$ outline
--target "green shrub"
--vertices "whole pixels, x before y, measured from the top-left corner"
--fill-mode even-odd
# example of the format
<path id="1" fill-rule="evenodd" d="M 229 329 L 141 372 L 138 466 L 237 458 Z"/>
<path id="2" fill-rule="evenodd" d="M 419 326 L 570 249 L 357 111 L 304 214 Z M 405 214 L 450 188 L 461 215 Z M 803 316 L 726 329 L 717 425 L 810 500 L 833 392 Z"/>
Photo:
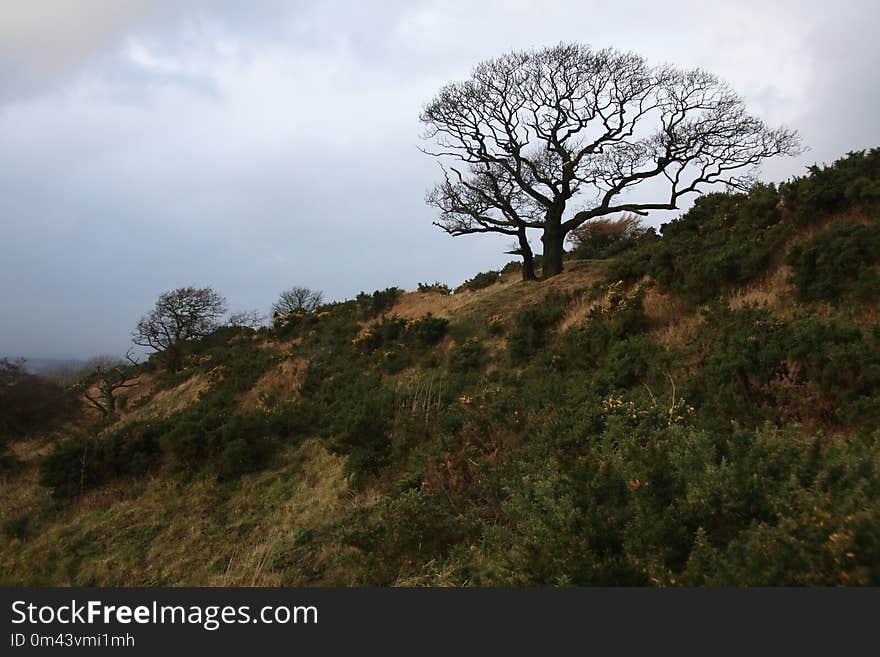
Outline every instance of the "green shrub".
<path id="1" fill-rule="evenodd" d="M 466 289 L 474 291 L 488 287 L 500 281 L 501 271 L 491 270 L 486 272 L 482 272 L 467 280 L 454 291 L 459 292 Z"/>
<path id="2" fill-rule="evenodd" d="M 799 299 L 803 301 L 825 301 L 837 305 L 846 298 L 852 298 L 859 302 L 872 302 L 880 298 L 880 273 L 877 266 L 880 262 L 880 223 L 868 226 L 854 224 L 836 223 L 828 229 L 818 234 L 805 243 L 796 245 L 791 249 L 787 261 L 793 270 L 792 279 Z"/>
<path id="3" fill-rule="evenodd" d="M 515 326 L 508 336 L 507 345 L 512 362 L 516 364 L 524 363 L 536 352 L 546 345 L 548 338 L 548 333 L 561 319 L 570 300 L 569 295 L 551 293 L 540 303 L 527 308 L 516 315 L 515 320 Z"/>
<path id="4" fill-rule="evenodd" d="M 356 300 L 359 318 L 363 320 L 373 318 L 382 315 L 392 308 L 402 293 L 402 290 L 396 287 L 390 287 L 383 290 L 377 290 L 370 294 L 362 292 L 357 295 Z"/>
<path id="5" fill-rule="evenodd" d="M 421 318 L 407 322 L 406 327 L 406 332 L 407 338 L 414 341 L 421 346 L 432 346 L 437 344 L 447 333 L 449 324 L 449 319 L 435 317 L 429 313 Z"/>
<path id="6" fill-rule="evenodd" d="M 869 150 L 852 152 L 836 161 L 830 166 L 813 166 L 809 168 L 809 175 L 796 178 L 779 186 L 786 207 L 791 210 L 799 223 L 803 225 L 815 222 L 823 216 L 841 211 L 854 205 L 860 205 L 866 207 L 877 207 L 880 202 L 880 147 Z"/>
<path id="7" fill-rule="evenodd" d="M 449 357 L 449 362 L 448 367 L 451 372 L 462 372 L 473 371 L 482 369 L 485 365 L 487 354 L 487 350 L 477 337 L 471 337 L 451 349 Z"/>
<path id="8" fill-rule="evenodd" d="M 877 419 L 879 414 L 867 412 L 866 404 L 880 392 L 880 353 L 874 340 L 865 336 L 858 327 L 835 321 L 828 322 L 809 317 L 786 320 L 773 316 L 769 311 L 747 308 L 739 311 L 722 310 L 711 314 L 705 335 L 707 350 L 702 370 L 692 385 L 693 395 L 723 417 L 754 426 L 768 419 L 780 423 L 810 419 L 827 423 L 854 421 L 869 423 Z"/>
<path id="9" fill-rule="evenodd" d="M 445 496 L 410 488 L 374 506 L 358 509 L 340 525 L 339 533 L 343 543 L 357 549 L 364 563 L 359 585 L 389 585 L 418 574 L 426 563 L 433 560 L 442 560 L 451 547 L 475 534 L 476 524 L 473 520 L 455 512 Z"/>
<path id="10" fill-rule="evenodd" d="M 864 502 L 880 493 L 880 434 L 864 441 L 824 445 L 820 437 L 804 439 L 783 431 L 707 431 L 698 426 L 698 415 L 682 398 L 671 404 L 646 398 L 609 396 L 598 411 L 586 407 L 567 423 L 545 418 L 545 428 L 508 478 L 511 495 L 505 506 L 505 530 L 488 535 L 491 569 L 482 561 L 471 564 L 474 583 L 491 582 L 520 585 L 751 585 L 871 583 L 879 582 L 877 520 L 880 510 Z"/>
<path id="11" fill-rule="evenodd" d="M 58 444 L 40 463 L 40 483 L 52 489 L 53 496 L 57 498 L 67 498 L 99 486 L 118 477 L 130 475 L 141 475 L 157 465 L 161 458 L 159 441 L 167 427 L 163 422 L 146 421 L 131 423 L 103 436 L 77 436 L 69 438 Z"/>
<path id="12" fill-rule="evenodd" d="M 438 282 L 432 284 L 422 283 L 418 283 L 417 291 L 421 293 L 434 293 L 443 295 L 447 295 L 451 293 L 451 290 L 448 285 Z"/>
<path id="13" fill-rule="evenodd" d="M 703 303 L 732 288 L 743 285 L 765 272 L 793 231 L 792 227 L 782 222 L 778 192 L 773 185 L 757 185 L 747 194 L 712 193 L 697 198 L 691 209 L 679 218 L 661 226 L 662 239 L 645 238 L 609 269 L 609 281 L 621 280 L 630 285 L 648 273 L 663 289 L 675 291 L 681 298 L 696 303 Z"/>

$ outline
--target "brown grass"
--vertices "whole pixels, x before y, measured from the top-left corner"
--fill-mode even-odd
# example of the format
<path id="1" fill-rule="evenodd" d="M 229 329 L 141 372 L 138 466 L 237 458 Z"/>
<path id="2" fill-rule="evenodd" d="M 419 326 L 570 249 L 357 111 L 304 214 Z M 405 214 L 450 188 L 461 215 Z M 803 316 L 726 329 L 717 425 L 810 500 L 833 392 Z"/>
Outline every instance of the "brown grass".
<path id="1" fill-rule="evenodd" d="M 645 313 L 652 325 L 658 327 L 664 327 L 670 324 L 679 322 L 689 311 L 688 305 L 672 293 L 661 291 L 654 285 L 647 287 L 643 299 L 643 305 Z"/>
<path id="2" fill-rule="evenodd" d="M 585 293 L 578 297 L 568 306 L 562 319 L 559 325 L 560 332 L 565 332 L 574 327 L 583 324 L 588 318 L 592 310 L 597 306 L 601 304 L 601 300 L 596 299 L 590 300 Z"/>
<path id="3" fill-rule="evenodd" d="M 498 283 L 476 291 L 465 290 L 449 295 L 427 292 L 404 292 L 388 314 L 410 319 L 420 318 L 429 313 L 435 316 L 449 318 L 454 317 L 482 321 L 496 313 L 506 317 L 522 308 L 543 298 L 549 290 L 568 292 L 582 290 L 601 278 L 606 263 L 600 261 L 566 261 L 566 270 L 561 274 L 546 281 L 522 282 L 519 272 L 510 272 L 503 275 Z"/>
<path id="4" fill-rule="evenodd" d="M 652 329 L 650 333 L 651 337 L 667 349 L 684 346 L 693 342 L 697 337 L 704 319 L 702 313 L 698 310 L 679 317 L 677 320 L 663 326 Z"/>
<path id="5" fill-rule="evenodd" d="M 201 393 L 209 389 L 211 385 L 211 377 L 206 374 L 195 374 L 174 388 L 160 391 L 144 405 L 123 417 L 123 421 L 128 420 L 138 420 L 152 418 L 165 418 L 197 401 Z"/>
<path id="6" fill-rule="evenodd" d="M 305 377 L 308 367 L 308 360 L 301 358 L 287 358 L 264 374 L 242 397 L 240 403 L 242 409 L 250 410 L 263 408 L 265 400 L 270 397 L 282 402 L 291 402 L 296 400 L 301 385 Z"/>
<path id="7" fill-rule="evenodd" d="M 790 307 L 793 296 L 793 288 L 789 281 L 791 274 L 791 268 L 783 265 L 771 271 L 767 275 L 744 287 L 732 292 L 729 298 L 729 307 L 734 310 L 749 306 L 769 307 L 784 314 L 785 310 Z"/>

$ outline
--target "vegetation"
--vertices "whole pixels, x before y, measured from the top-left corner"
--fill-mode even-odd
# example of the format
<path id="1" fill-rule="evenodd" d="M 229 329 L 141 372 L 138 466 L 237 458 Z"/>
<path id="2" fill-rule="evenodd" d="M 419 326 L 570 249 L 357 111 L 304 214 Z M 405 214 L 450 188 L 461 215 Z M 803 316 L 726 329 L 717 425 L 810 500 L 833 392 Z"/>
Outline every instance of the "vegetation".
<path id="1" fill-rule="evenodd" d="M 589 221 L 625 212 L 644 213 L 651 210 L 675 210 L 684 198 L 718 184 L 744 189 L 751 171 L 766 158 L 800 152 L 798 134 L 783 128 L 772 129 L 746 112 L 743 100 L 718 78 L 702 70 L 679 71 L 667 65 L 651 67 L 642 56 L 608 49 L 596 51 L 576 42 L 537 50 L 511 52 L 478 65 L 468 80 L 446 84 L 421 112 L 429 154 L 443 159 L 443 180 L 430 191 L 426 200 L 440 211 L 438 226 L 452 236 L 490 232 L 516 237 L 524 281 L 537 278 L 527 231 L 539 230 L 543 247 L 542 275 L 547 279 L 562 272 L 566 236 Z M 639 202 L 624 194 L 642 183 L 654 196 Z M 858 194 L 876 194 L 876 188 L 869 182 Z M 573 205 L 585 206 L 572 213 Z"/>
<path id="2" fill-rule="evenodd" d="M 757 185 L 749 193 L 709 194 L 659 232 L 621 239 L 585 232 L 576 249 L 592 249 L 588 260 L 571 259 L 563 276 L 530 285 L 491 272 L 492 283 L 456 296 L 430 285 L 410 294 L 394 287 L 317 308 L 271 327 L 222 326 L 181 346 L 178 369 L 160 361 L 120 371 L 141 381 L 114 419 L 90 419 L 82 413 L 15 415 L 29 406 L 5 401 L 25 392 L 21 370 L 6 362 L 0 394 L 5 452 L 16 459 L 0 483 L 0 581 L 6 584 L 525 585 L 723 586 L 764 585 L 879 585 L 880 577 L 880 304 L 877 292 L 880 212 L 871 191 L 880 176 L 875 152 L 857 153 L 781 186 Z M 68 398 L 56 385 L 44 400 Z"/>
<path id="3" fill-rule="evenodd" d="M 200 339 L 212 333 L 218 326 L 218 320 L 226 311 L 226 300 L 210 288 L 183 287 L 161 294 L 153 309 L 139 321 L 133 335 L 133 342 L 137 345 L 148 347 L 161 354 L 171 369 L 180 367 L 184 346 L 187 341 Z"/>

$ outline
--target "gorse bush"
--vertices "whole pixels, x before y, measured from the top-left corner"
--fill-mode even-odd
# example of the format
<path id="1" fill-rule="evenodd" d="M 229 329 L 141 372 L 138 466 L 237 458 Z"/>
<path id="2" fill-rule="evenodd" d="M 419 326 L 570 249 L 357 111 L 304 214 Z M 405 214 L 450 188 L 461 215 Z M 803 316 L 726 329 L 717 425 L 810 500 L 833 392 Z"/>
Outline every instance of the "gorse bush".
<path id="1" fill-rule="evenodd" d="M 547 344 L 548 333 L 561 319 L 570 300 L 569 296 L 555 293 L 551 293 L 541 302 L 526 309 L 517 314 L 515 318 L 515 326 L 508 336 L 507 345 L 510 356 L 513 363 L 522 363 L 526 361 L 536 352 L 541 349 Z"/>
<path id="2" fill-rule="evenodd" d="M 449 323 L 448 319 L 434 317 L 430 313 L 421 318 L 406 320 L 397 316 L 385 317 L 382 321 L 367 328 L 352 341 L 366 354 L 382 348 L 394 346 L 418 348 L 425 348 L 437 344 L 446 334 Z"/>
<path id="3" fill-rule="evenodd" d="M 146 421 L 126 425 L 105 435 L 95 436 L 77 436 L 60 443 L 43 460 L 40 467 L 41 484 L 52 489 L 54 498 L 71 497 L 99 486 L 118 477 L 132 475 L 141 475 L 157 465 L 161 457 L 159 440 L 168 428 L 164 422 Z"/>
<path id="4" fill-rule="evenodd" d="M 781 221 L 778 193 L 773 185 L 758 185 L 748 194 L 713 193 L 698 198 L 691 209 L 679 218 L 661 227 L 662 240 L 645 242 L 641 250 L 636 249 L 625 255 L 611 271 L 611 276 L 633 283 L 647 273 L 664 289 L 673 290 L 683 298 L 696 303 L 702 303 L 735 286 L 743 285 L 766 271 L 780 247 L 792 235 L 792 228 Z"/>
<path id="5" fill-rule="evenodd" d="M 715 413 L 740 423 L 756 426 L 770 419 L 780 424 L 812 420 L 831 423 L 862 421 L 870 425 L 879 415 L 866 409 L 877 402 L 880 391 L 880 354 L 876 338 L 866 335 L 857 327 L 837 321 L 828 322 L 809 317 L 784 320 L 765 310 L 747 308 L 739 311 L 721 310 L 710 316 L 705 337 L 707 348 L 704 365 L 691 387 L 695 396 Z"/>
<path id="6" fill-rule="evenodd" d="M 876 301 L 880 295 L 880 223 L 867 226 L 855 224 L 838 223 L 815 236 L 806 243 L 794 245 L 786 260 L 793 270 L 792 281 L 799 299 L 803 301 L 825 301 L 836 305 L 848 298 L 863 303 Z"/>
<path id="7" fill-rule="evenodd" d="M 878 492 L 878 439 L 825 448 L 819 438 L 806 440 L 775 430 L 721 432 L 701 430 L 691 409 L 684 403 L 667 407 L 658 403 L 611 397 L 604 400 L 601 411 L 591 413 L 591 440 L 568 440 L 556 423 L 551 425 L 556 434 L 538 442 L 527 459 L 520 459 L 519 480 L 505 509 L 513 529 L 498 536 L 492 580 L 513 584 L 642 585 L 745 585 L 869 583 L 878 581 L 876 509 L 863 503 Z M 551 446 L 562 442 L 570 447 L 564 454 Z M 579 433 L 579 422 L 568 431 Z"/>
<path id="8" fill-rule="evenodd" d="M 809 175 L 796 178 L 780 186 L 780 191 L 786 208 L 790 210 L 800 224 L 809 224 L 828 214 L 838 212 L 855 205 L 876 209 L 880 203 L 880 147 L 869 150 L 852 152 L 836 161 L 830 166 L 813 166 L 809 168 Z"/>
<path id="9" fill-rule="evenodd" d="M 500 281 L 501 272 L 493 270 L 485 272 L 482 272 L 467 280 L 454 291 L 458 292 L 465 290 L 475 291 L 486 288 Z"/>
<path id="10" fill-rule="evenodd" d="M 481 369 L 485 366 L 488 353 L 485 347 L 478 337 L 470 337 L 461 343 L 454 346 L 450 352 L 448 365 L 451 372 L 464 372 Z"/>
<path id="11" fill-rule="evenodd" d="M 416 290 L 421 293 L 434 293 L 443 295 L 447 295 L 451 293 L 451 290 L 448 285 L 438 282 L 432 283 L 434 284 L 419 283 Z"/>
<path id="12" fill-rule="evenodd" d="M 402 294 L 402 290 L 396 287 L 390 287 L 383 290 L 377 290 L 370 294 L 362 292 L 357 295 L 356 300 L 359 318 L 364 319 L 370 319 L 386 313 L 392 308 Z"/>

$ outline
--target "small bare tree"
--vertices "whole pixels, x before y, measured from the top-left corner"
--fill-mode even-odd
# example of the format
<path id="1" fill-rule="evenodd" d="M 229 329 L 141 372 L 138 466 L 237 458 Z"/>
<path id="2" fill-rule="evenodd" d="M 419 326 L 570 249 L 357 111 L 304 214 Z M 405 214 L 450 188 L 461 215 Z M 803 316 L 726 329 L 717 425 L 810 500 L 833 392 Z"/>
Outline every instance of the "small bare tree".
<path id="1" fill-rule="evenodd" d="M 91 393 L 91 387 L 86 387 L 83 392 L 83 397 L 94 407 L 101 412 L 104 419 L 113 419 L 117 416 L 116 398 L 115 393 L 119 390 L 139 385 L 139 381 L 131 379 L 131 373 L 128 368 L 138 364 L 129 351 L 125 355 L 124 360 L 112 356 L 104 355 L 98 356 L 90 360 L 85 370 L 89 372 L 88 379 L 94 379 L 95 394 Z"/>
<path id="2" fill-rule="evenodd" d="M 133 335 L 134 344 L 151 348 L 164 354 L 167 366 L 174 371 L 180 367 L 182 346 L 186 341 L 201 338 L 211 333 L 217 328 L 219 318 L 226 313 L 226 300 L 209 287 L 203 288 L 184 287 L 161 294 L 152 311 L 139 321 Z"/>
<path id="3" fill-rule="evenodd" d="M 239 328 L 257 329 L 265 325 L 267 319 L 266 315 L 257 310 L 252 310 L 248 311 L 241 311 L 232 313 L 225 323 L 229 326 Z"/>
<path id="4" fill-rule="evenodd" d="M 322 292 L 303 287 L 296 286 L 282 292 L 272 308 L 274 317 L 286 315 L 295 312 L 300 311 L 306 313 L 312 313 L 323 303 L 323 296 Z"/>
<path id="5" fill-rule="evenodd" d="M 435 144 L 424 151 L 441 159 L 444 180 L 430 191 L 426 201 L 440 210 L 438 226 L 453 236 L 476 233 L 498 233 L 517 237 L 523 261 L 523 278 L 535 278 L 527 231 L 540 230 L 543 244 L 543 273 L 546 278 L 562 272 L 565 236 L 590 219 L 626 212 L 644 215 L 649 211 L 677 209 L 681 198 L 716 183 L 740 189 L 750 186 L 756 167 L 767 157 L 800 152 L 798 134 L 785 128 L 772 129 L 746 112 L 742 99 L 718 78 L 701 70 L 678 70 L 669 66 L 650 67 L 642 57 L 609 49 L 595 51 L 582 44 L 562 44 L 541 50 L 513 52 L 477 65 L 470 79 L 445 85 L 419 116 L 426 128 L 424 138 Z M 643 202 L 624 197 L 628 192 L 650 180 L 661 181 L 666 190 Z"/>

